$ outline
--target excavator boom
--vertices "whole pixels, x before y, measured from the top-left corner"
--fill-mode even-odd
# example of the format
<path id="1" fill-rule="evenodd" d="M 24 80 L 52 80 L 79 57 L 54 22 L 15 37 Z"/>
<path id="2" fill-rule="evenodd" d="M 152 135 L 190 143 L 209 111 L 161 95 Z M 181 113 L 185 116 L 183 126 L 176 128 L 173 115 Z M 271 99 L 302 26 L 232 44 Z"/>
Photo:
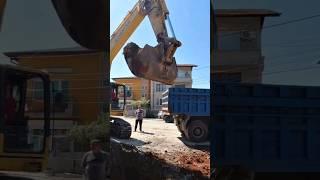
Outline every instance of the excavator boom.
<path id="1" fill-rule="evenodd" d="M 177 75 L 177 68 L 175 59 L 173 56 L 177 48 L 181 46 L 181 43 L 174 38 L 176 37 L 169 37 L 165 22 L 169 14 L 167 7 L 164 0 L 139 0 L 112 35 L 110 42 L 110 61 L 112 62 L 117 54 L 145 17 L 147 15 L 149 19 L 158 42 L 158 44 L 154 47 L 146 44 L 142 49 L 136 44 L 132 42 L 127 44 L 124 48 L 123 53 L 129 68 L 134 75 L 144 78 L 172 85 Z"/>

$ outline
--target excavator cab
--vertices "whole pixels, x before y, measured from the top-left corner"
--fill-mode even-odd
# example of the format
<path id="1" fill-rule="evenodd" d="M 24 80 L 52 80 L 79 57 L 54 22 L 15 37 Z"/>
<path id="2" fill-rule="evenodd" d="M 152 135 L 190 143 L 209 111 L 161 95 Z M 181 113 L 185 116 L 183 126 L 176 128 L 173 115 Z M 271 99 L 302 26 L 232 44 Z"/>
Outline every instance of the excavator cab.
<path id="1" fill-rule="evenodd" d="M 111 86 L 111 115 L 116 116 L 123 116 L 124 106 L 125 108 L 126 102 L 126 88 L 124 84 L 117 83 L 113 83 L 112 81 Z"/>
<path id="2" fill-rule="evenodd" d="M 3 170 L 39 171 L 45 169 L 45 163 L 47 158 L 50 128 L 49 130 L 50 96 L 50 84 L 49 77 L 46 73 L 16 66 L 8 65 L 0 65 L 0 94 L 0 162 L 11 162 L 9 163 L 0 163 L 0 169 Z M 24 155 L 24 159 L 20 157 Z"/>

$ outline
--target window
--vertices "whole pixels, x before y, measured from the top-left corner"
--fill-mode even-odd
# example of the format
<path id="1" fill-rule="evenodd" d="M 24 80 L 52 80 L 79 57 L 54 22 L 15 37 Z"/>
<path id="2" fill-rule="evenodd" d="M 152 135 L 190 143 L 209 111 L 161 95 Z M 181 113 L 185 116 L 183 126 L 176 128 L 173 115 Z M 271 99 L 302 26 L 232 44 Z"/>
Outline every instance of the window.
<path id="1" fill-rule="evenodd" d="M 259 47 L 257 36 L 258 38 L 258 36 L 256 31 L 244 31 L 242 32 L 241 33 L 240 39 L 241 41 L 241 50 L 257 50 Z"/>
<path id="2" fill-rule="evenodd" d="M 220 32 L 218 36 L 218 49 L 221 50 L 226 50 L 230 51 L 235 50 L 240 50 L 240 32 Z"/>
<path id="3" fill-rule="evenodd" d="M 185 84 L 181 84 L 183 85 L 175 85 L 176 88 L 185 88 Z"/>
<path id="4" fill-rule="evenodd" d="M 38 100 L 42 100 L 43 98 L 44 93 L 43 90 L 43 82 L 39 81 L 34 81 L 33 97 L 34 99 Z"/>
<path id="5" fill-rule="evenodd" d="M 190 72 L 186 72 L 185 74 L 185 78 L 191 78 L 191 73 Z"/>
<path id="6" fill-rule="evenodd" d="M 258 49 L 259 45 L 258 44 L 258 40 L 257 38 L 258 36 L 256 31 L 241 31 L 237 32 L 221 32 L 219 33 L 218 42 L 218 49 L 221 50 L 231 51 L 236 50 L 254 50 Z"/>
<path id="7" fill-rule="evenodd" d="M 54 102 L 54 108 L 56 112 L 64 112 L 68 108 L 69 100 L 70 100 L 69 93 L 69 82 L 65 80 L 55 80 L 53 81 L 52 82 L 52 102 Z"/>
<path id="8" fill-rule="evenodd" d="M 146 95 L 147 93 L 146 94 L 147 90 L 147 86 L 142 86 L 141 96 L 144 97 L 148 96 Z"/>
<path id="9" fill-rule="evenodd" d="M 156 100 L 156 104 L 157 106 L 161 106 L 162 104 L 162 98 L 157 98 Z"/>
<path id="10" fill-rule="evenodd" d="M 180 78 L 185 78 L 185 72 L 183 71 L 178 71 L 178 75 L 176 75 Z"/>
<path id="11" fill-rule="evenodd" d="M 44 89 L 43 89 L 45 81 L 39 77 L 35 76 L 29 78 L 24 76 L 17 73 L 18 74 L 9 74 L 6 78 L 10 79 L 5 84 L 5 96 L 7 97 L 5 102 L 5 113 L 3 127 L 3 152 L 26 153 L 41 153 L 45 146 L 45 135 L 48 130 L 45 126 L 45 120 L 50 120 L 45 117 L 44 100 Z M 33 134 L 33 130 L 32 126 L 35 125 L 30 120 L 34 118 L 38 118 L 42 120 L 36 123 L 39 128 L 36 132 L 35 137 Z M 40 94 L 41 91 L 43 94 Z"/>
<path id="12" fill-rule="evenodd" d="M 214 82 L 241 82 L 241 73 L 215 73 L 217 74 L 213 74 L 213 78 Z"/>
<path id="13" fill-rule="evenodd" d="M 160 89 L 160 85 L 162 84 L 156 84 L 156 92 L 160 92 L 161 90 Z"/>
<path id="14" fill-rule="evenodd" d="M 54 146 L 56 151 L 59 152 L 71 152 L 71 147 L 70 149 L 71 142 L 69 138 L 64 135 L 65 136 L 57 136 L 53 137 Z"/>
<path id="15" fill-rule="evenodd" d="M 129 98 L 132 96 L 132 87 L 128 86 L 127 85 L 126 92 L 126 97 Z"/>
<path id="16" fill-rule="evenodd" d="M 165 91 L 166 89 L 166 85 L 165 84 L 161 84 L 161 91 Z"/>

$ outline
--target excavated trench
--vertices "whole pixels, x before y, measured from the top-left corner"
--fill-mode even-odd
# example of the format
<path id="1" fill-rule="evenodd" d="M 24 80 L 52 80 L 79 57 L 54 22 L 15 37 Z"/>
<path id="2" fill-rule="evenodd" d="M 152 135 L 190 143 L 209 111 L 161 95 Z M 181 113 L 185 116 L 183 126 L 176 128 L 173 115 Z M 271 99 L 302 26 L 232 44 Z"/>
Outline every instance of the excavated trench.
<path id="1" fill-rule="evenodd" d="M 174 179 L 191 180 L 195 179 L 200 180 L 206 180 L 210 178 L 198 170 L 191 170 L 175 164 L 170 164 L 163 159 L 150 152 L 143 152 L 134 146 L 111 141 L 111 161 L 112 165 L 111 170 L 111 179 L 125 180 L 129 179 L 144 180 L 163 180 L 165 179 L 170 180 Z"/>

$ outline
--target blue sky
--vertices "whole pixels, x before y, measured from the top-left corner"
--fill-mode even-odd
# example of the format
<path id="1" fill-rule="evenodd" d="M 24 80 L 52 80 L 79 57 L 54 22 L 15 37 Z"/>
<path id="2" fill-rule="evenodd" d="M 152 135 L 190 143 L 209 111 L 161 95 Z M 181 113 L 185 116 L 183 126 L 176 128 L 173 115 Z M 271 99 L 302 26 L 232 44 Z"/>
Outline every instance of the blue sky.
<path id="1" fill-rule="evenodd" d="M 170 13 L 170 18 L 175 32 L 176 38 L 182 42 L 182 46 L 176 51 L 175 57 L 178 64 L 195 64 L 199 66 L 193 70 L 193 88 L 210 88 L 210 9 L 210 0 L 204 0 L 199 1 L 189 0 L 165 0 Z M 110 16 L 111 20 L 110 29 L 111 35 L 123 19 L 132 8 L 137 1 L 138 0 L 123 0 L 119 1 L 113 0 L 110 3 Z M 141 48 L 146 44 L 154 46 L 157 44 L 156 39 L 150 23 L 147 16 L 142 23 L 128 40 L 128 42 L 136 42 Z M 111 78 L 116 77 L 133 76 L 127 66 L 121 50 L 116 57 L 111 67 Z"/>

